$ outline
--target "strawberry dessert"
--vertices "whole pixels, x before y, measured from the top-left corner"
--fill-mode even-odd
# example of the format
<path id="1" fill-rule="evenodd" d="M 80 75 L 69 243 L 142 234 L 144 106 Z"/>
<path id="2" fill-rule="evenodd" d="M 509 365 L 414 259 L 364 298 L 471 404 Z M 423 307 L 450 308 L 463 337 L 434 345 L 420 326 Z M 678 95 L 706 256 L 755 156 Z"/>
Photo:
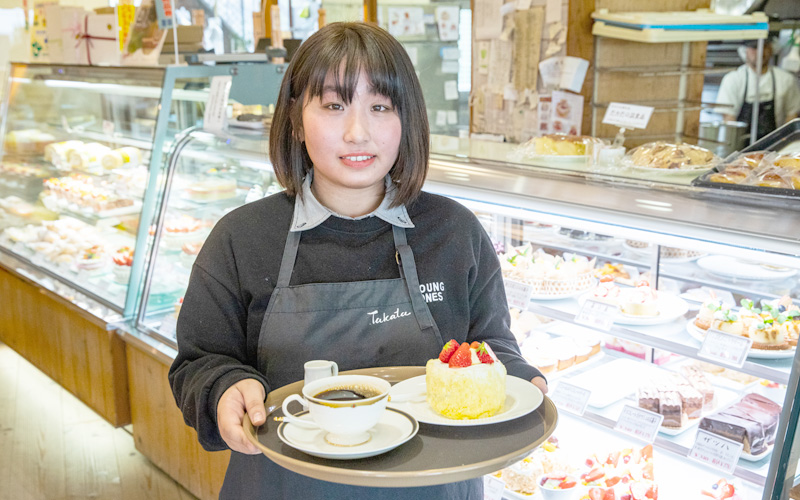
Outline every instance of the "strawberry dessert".
<path id="1" fill-rule="evenodd" d="M 502 410 L 506 395 L 506 369 L 486 342 L 481 343 L 477 342 L 460 344 L 455 340 L 450 340 L 443 348 L 438 359 L 430 359 L 426 366 L 426 378 L 427 400 L 432 409 L 445 417 L 453 419 L 474 419 L 490 417 Z"/>
<path id="2" fill-rule="evenodd" d="M 130 273 L 133 260 L 133 250 L 129 247 L 125 246 L 118 249 L 112 256 L 113 264 L 114 262 L 113 273 L 114 281 L 123 284 L 127 284 L 130 278 Z"/>

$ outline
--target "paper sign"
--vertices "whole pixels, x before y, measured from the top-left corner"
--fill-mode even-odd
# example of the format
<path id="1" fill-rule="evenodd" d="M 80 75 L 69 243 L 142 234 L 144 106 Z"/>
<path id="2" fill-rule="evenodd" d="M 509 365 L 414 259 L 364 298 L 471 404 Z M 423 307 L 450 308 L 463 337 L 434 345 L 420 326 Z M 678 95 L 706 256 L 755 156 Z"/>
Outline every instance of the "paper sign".
<path id="1" fill-rule="evenodd" d="M 475 2 L 474 7 L 473 20 L 475 24 L 475 40 L 489 40 L 496 39 L 502 34 L 503 21 L 501 11 L 503 4 L 503 0 L 484 0 L 486 1 Z"/>
<path id="2" fill-rule="evenodd" d="M 723 471 L 732 475 L 736 467 L 743 448 L 743 443 L 730 440 L 703 430 L 698 430 L 695 442 L 689 453 L 688 457 L 715 468 Z"/>
<path id="3" fill-rule="evenodd" d="M 459 37 L 459 6 L 437 6 L 435 10 L 435 19 L 438 27 L 439 39 L 442 41 L 457 41 Z"/>
<path id="4" fill-rule="evenodd" d="M 641 408 L 625 405 L 619 417 L 615 426 L 615 430 L 621 432 L 650 443 L 654 441 L 664 417 L 661 415 Z"/>
<path id="5" fill-rule="evenodd" d="M 587 299 L 584 303 L 579 313 L 575 318 L 575 323 L 581 324 L 605 331 L 610 331 L 617 313 L 618 309 L 616 305 L 598 301 L 593 299 Z"/>
<path id="6" fill-rule="evenodd" d="M 212 78 L 209 95 L 204 115 L 203 129 L 207 131 L 220 131 L 225 127 L 226 121 L 226 110 L 232 82 L 232 75 L 213 76 Z"/>
<path id="7" fill-rule="evenodd" d="M 457 100 L 459 96 L 457 86 L 457 80 L 450 80 L 445 82 L 444 83 L 444 96 L 445 100 Z"/>
<path id="8" fill-rule="evenodd" d="M 589 65 L 589 61 L 575 57 L 568 56 L 563 58 L 560 81 L 560 88 L 564 90 L 568 90 L 579 94 L 582 88 Z"/>
<path id="9" fill-rule="evenodd" d="M 115 130 L 115 124 L 111 121 L 107 120 L 103 120 L 102 123 L 102 129 L 104 134 L 109 137 L 113 137 Z"/>
<path id="10" fill-rule="evenodd" d="M 459 70 L 459 62 L 451 60 L 443 60 L 441 64 L 441 70 L 443 74 L 457 74 Z"/>
<path id="11" fill-rule="evenodd" d="M 439 127 L 445 127 L 447 124 L 447 112 L 444 110 L 437 110 L 436 112 L 435 125 Z"/>
<path id="12" fill-rule="evenodd" d="M 602 121 L 604 123 L 630 129 L 644 129 L 646 128 L 654 110 L 654 107 L 642 106 L 612 102 L 609 105 Z"/>
<path id="13" fill-rule="evenodd" d="M 158 21 L 158 25 L 160 29 L 169 29 L 173 27 L 173 9 L 171 0 L 156 0 L 155 4 L 156 8 L 156 13 Z"/>
<path id="14" fill-rule="evenodd" d="M 750 348 L 754 340 L 750 338 L 730 334 L 714 329 L 709 329 L 706 334 L 705 338 L 701 347 L 698 352 L 698 356 L 716 361 L 739 368 L 743 366 Z"/>
<path id="15" fill-rule="evenodd" d="M 502 498 L 505 486 L 505 482 L 498 478 L 491 475 L 486 475 L 483 477 L 484 485 L 484 493 L 483 500 L 501 500 Z"/>
<path id="16" fill-rule="evenodd" d="M 451 125 L 459 124 L 458 123 L 458 115 L 457 111 L 450 110 L 452 111 L 447 111 L 447 123 Z"/>
<path id="17" fill-rule="evenodd" d="M 572 135 L 580 135 L 581 131 L 583 116 L 583 109 L 584 99 L 582 95 L 559 91 L 553 91 L 552 95 L 551 116 L 551 127 L 553 133 L 560 133 Z"/>
<path id="18" fill-rule="evenodd" d="M 420 7 L 388 7 L 389 27 L 389 33 L 395 37 L 406 36 L 425 35 L 424 10 Z"/>
<path id="19" fill-rule="evenodd" d="M 503 279 L 505 287 L 507 300 L 509 307 L 513 307 L 522 310 L 526 310 L 533 292 L 533 286 L 529 284 L 509 279 Z"/>
<path id="20" fill-rule="evenodd" d="M 559 86 L 561 81 L 561 75 L 563 63 L 563 58 L 559 57 L 554 57 L 541 61 L 539 64 L 539 70 L 542 82 L 547 87 L 554 88 Z"/>
<path id="21" fill-rule="evenodd" d="M 545 22 L 547 23 L 560 22 L 562 15 L 562 0 L 546 0 L 546 9 Z"/>
<path id="22" fill-rule="evenodd" d="M 442 47 L 440 50 L 440 55 L 443 60 L 458 60 L 460 57 L 460 50 L 456 47 Z"/>
<path id="23" fill-rule="evenodd" d="M 557 408 L 581 416 L 585 413 L 591 394 L 590 390 L 562 381 L 561 380 L 549 396 Z"/>

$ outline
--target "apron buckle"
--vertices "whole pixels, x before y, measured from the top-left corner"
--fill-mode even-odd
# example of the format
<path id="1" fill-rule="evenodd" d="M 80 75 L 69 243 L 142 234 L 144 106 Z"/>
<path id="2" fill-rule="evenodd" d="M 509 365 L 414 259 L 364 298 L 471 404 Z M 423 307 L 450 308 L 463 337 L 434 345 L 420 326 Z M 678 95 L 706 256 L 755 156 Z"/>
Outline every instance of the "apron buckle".
<path id="1" fill-rule="evenodd" d="M 396 255 L 395 255 L 398 266 L 402 266 L 402 264 L 400 260 L 399 251 L 396 251 Z"/>

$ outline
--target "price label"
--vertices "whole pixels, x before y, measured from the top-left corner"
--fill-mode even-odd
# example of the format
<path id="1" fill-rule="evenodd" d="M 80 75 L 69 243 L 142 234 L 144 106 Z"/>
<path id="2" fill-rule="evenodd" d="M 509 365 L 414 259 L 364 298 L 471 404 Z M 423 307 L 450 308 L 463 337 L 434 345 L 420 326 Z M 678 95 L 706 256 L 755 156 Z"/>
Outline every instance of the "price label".
<path id="1" fill-rule="evenodd" d="M 173 27 L 173 9 L 171 0 L 156 0 L 156 12 L 158 23 L 160 29 L 169 29 Z"/>
<path id="2" fill-rule="evenodd" d="M 533 291 L 533 287 L 532 285 L 517 281 L 508 279 L 504 279 L 505 290 L 509 307 L 514 307 L 522 311 L 527 310 L 528 304 L 531 298 Z"/>
<path id="3" fill-rule="evenodd" d="M 221 75 L 212 77 L 208 100 L 206 104 L 206 108 L 204 112 L 204 118 L 203 129 L 207 131 L 219 131 L 223 129 L 225 125 L 227 116 L 227 104 L 232 82 L 232 75 Z"/>
<path id="4" fill-rule="evenodd" d="M 565 382 L 561 381 L 554 389 L 550 397 L 557 408 L 581 416 L 584 414 L 591 395 L 591 391 L 587 389 Z"/>
<path id="5" fill-rule="evenodd" d="M 605 331 L 610 331 L 618 311 L 617 305 L 603 302 L 592 299 L 587 299 L 584 303 L 575 319 L 575 323 L 581 324 Z"/>
<path id="6" fill-rule="evenodd" d="M 750 338 L 730 334 L 714 329 L 709 329 L 706 335 L 702 345 L 698 352 L 698 356 L 723 363 L 734 367 L 741 368 L 745 362 L 747 354 L 753 342 Z"/>
<path id="7" fill-rule="evenodd" d="M 625 405 L 619 417 L 615 426 L 615 430 L 621 432 L 650 443 L 654 441 L 664 417 L 661 415 L 641 408 Z"/>
<path id="8" fill-rule="evenodd" d="M 693 459 L 732 475 L 738 462 L 741 453 L 743 449 L 743 443 L 730 440 L 703 430 L 698 430 L 695 442 L 688 456 Z"/>
<path id="9" fill-rule="evenodd" d="M 110 138 L 113 137 L 115 131 L 115 127 L 114 122 L 107 120 L 103 120 L 102 125 L 102 129 L 104 134 Z"/>
<path id="10" fill-rule="evenodd" d="M 486 475 L 483 477 L 484 485 L 484 493 L 483 500 L 501 500 L 505 486 L 505 482 L 498 478 L 490 475 Z"/>
<path id="11" fill-rule="evenodd" d="M 634 105 L 622 103 L 611 102 L 609 105 L 602 121 L 604 123 L 626 128 L 631 129 L 645 129 L 647 126 L 654 110 L 653 107 Z"/>

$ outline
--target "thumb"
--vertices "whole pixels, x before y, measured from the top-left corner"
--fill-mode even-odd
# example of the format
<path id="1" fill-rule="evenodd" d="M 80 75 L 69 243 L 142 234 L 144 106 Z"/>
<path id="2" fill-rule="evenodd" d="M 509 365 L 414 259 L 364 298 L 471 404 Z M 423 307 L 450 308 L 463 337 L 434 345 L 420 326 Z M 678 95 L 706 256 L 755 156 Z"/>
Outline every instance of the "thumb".
<path id="1" fill-rule="evenodd" d="M 257 381 L 252 379 L 248 379 L 241 382 L 238 388 L 242 396 L 248 416 L 254 426 L 260 425 L 264 423 L 266 419 L 266 413 L 264 404 L 265 392 L 263 385 Z"/>

